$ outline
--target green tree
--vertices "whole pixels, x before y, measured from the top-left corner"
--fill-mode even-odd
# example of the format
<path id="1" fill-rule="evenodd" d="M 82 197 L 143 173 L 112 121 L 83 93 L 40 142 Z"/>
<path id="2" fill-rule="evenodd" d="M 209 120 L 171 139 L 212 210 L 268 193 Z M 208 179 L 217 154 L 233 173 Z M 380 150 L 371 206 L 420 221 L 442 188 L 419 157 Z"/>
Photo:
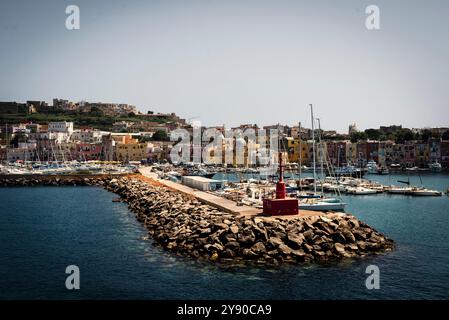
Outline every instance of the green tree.
<path id="1" fill-rule="evenodd" d="M 11 139 L 10 144 L 12 146 L 16 148 L 17 148 L 19 143 L 28 141 L 27 140 L 27 136 L 24 133 L 20 132 L 13 135 L 15 136 Z"/>
<path id="2" fill-rule="evenodd" d="M 424 129 L 421 133 L 420 136 L 420 140 L 424 141 L 422 142 L 427 142 L 432 136 L 432 132 L 428 129 Z"/>
<path id="3" fill-rule="evenodd" d="M 396 137 L 395 142 L 398 143 L 403 143 L 406 141 L 410 141 L 415 139 L 415 135 L 413 133 L 410 129 L 404 128 L 405 129 L 401 129 L 396 132 Z"/>
<path id="4" fill-rule="evenodd" d="M 153 140 L 148 136 L 139 136 L 138 138 L 139 142 L 147 142 L 151 140 Z"/>
<path id="5" fill-rule="evenodd" d="M 366 140 L 367 138 L 367 134 L 364 132 L 352 132 L 350 138 L 351 142 L 355 143 L 361 140 Z"/>
<path id="6" fill-rule="evenodd" d="M 368 138 L 368 139 L 377 140 L 379 139 L 380 135 L 380 131 L 377 129 L 367 129 L 364 131 Z"/>
<path id="7" fill-rule="evenodd" d="M 102 110 L 99 108 L 95 106 L 91 108 L 90 116 L 91 115 L 96 117 L 100 117 L 104 114 Z"/>
<path id="8" fill-rule="evenodd" d="M 168 136 L 166 132 L 167 131 L 162 130 L 158 130 L 153 134 L 152 139 L 155 141 L 166 141 L 168 140 Z"/>
<path id="9" fill-rule="evenodd" d="M 447 131 L 445 131 L 442 135 L 442 140 L 449 140 L 449 130 Z"/>

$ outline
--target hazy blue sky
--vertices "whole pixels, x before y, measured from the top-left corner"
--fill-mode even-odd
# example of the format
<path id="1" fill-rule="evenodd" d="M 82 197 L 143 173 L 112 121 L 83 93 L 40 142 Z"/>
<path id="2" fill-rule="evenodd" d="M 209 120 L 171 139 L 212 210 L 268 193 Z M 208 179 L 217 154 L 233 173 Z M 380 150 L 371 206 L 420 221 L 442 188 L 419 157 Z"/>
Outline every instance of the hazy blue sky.
<path id="1" fill-rule="evenodd" d="M 381 125 L 400 124 L 411 127 L 434 126 L 449 126 L 449 1 L 349 1 L 255 1 L 188 1 L 102 1 L 98 0 L 82 1 L 2 1 L 0 7 L 0 100 L 24 101 L 30 99 L 51 101 L 55 97 L 79 100 L 128 103 L 137 105 L 142 111 L 175 112 L 185 118 L 198 116 L 205 125 L 252 123 L 261 125 L 279 123 L 292 125 L 300 121 L 310 127 L 308 104 L 313 103 L 324 128 L 346 131 L 349 123 L 356 122 L 359 128 L 377 127 Z M 373 3 L 380 7 L 381 30 L 371 32 L 365 28 L 365 7 Z M 78 5 L 81 12 L 81 29 L 70 31 L 65 28 L 65 7 L 70 4 Z"/>

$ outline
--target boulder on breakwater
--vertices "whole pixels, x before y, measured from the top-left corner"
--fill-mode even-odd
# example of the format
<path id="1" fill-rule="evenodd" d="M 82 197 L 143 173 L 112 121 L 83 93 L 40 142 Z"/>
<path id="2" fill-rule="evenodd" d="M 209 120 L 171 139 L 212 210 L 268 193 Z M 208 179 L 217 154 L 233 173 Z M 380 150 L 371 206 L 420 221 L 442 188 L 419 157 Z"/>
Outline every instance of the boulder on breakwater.
<path id="1" fill-rule="evenodd" d="M 394 246 L 393 241 L 351 215 L 331 213 L 320 216 L 296 217 L 289 219 L 257 216 L 249 217 L 222 212 L 211 206 L 203 204 L 194 198 L 161 186 L 154 185 L 132 178 L 108 179 L 105 183 L 105 189 L 119 194 L 149 231 L 156 244 L 168 250 L 184 255 L 189 255 L 198 259 L 205 259 L 218 262 L 227 262 L 252 261 L 258 263 L 278 264 L 283 263 L 321 262 L 360 257 L 392 250 Z"/>

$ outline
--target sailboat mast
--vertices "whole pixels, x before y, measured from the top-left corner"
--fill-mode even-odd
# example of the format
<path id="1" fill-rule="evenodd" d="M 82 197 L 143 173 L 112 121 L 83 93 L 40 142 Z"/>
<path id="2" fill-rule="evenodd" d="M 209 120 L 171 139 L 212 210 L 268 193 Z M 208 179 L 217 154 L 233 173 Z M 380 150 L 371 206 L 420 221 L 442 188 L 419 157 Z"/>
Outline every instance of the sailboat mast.
<path id="1" fill-rule="evenodd" d="M 317 118 L 319 131 L 319 139 L 320 157 L 320 163 L 321 177 L 320 182 L 321 180 L 321 189 L 322 195 L 324 191 L 323 189 L 324 175 L 323 177 L 324 171 L 324 167 L 323 163 L 324 159 L 324 149 L 321 137 L 321 129 L 320 120 L 321 119 Z"/>
<path id="2" fill-rule="evenodd" d="M 312 144 L 313 162 L 313 169 L 314 187 L 314 191 L 316 194 L 316 168 L 315 149 L 315 140 L 314 127 L 314 123 L 313 108 L 312 104 L 310 104 L 311 112 L 312 134 Z"/>
<path id="3" fill-rule="evenodd" d="M 280 129 L 280 124 L 278 124 L 278 145 L 279 151 L 278 155 L 279 163 L 279 181 L 282 182 L 283 180 L 283 175 L 282 158 L 282 148 L 281 144 Z"/>
<path id="4" fill-rule="evenodd" d="M 299 187 L 301 192 L 302 190 L 302 184 L 301 180 L 302 174 L 302 146 L 301 129 L 301 122 L 299 122 L 298 130 L 299 148 Z"/>

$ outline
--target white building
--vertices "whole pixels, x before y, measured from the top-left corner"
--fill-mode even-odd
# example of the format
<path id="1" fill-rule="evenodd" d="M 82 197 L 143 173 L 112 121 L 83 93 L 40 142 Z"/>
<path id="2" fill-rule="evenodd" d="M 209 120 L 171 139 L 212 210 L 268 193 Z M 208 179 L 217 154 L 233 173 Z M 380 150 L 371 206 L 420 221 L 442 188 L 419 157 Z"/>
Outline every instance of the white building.
<path id="1" fill-rule="evenodd" d="M 59 132 L 66 133 L 70 135 L 73 133 L 74 129 L 73 122 L 50 122 L 48 126 L 48 131 L 51 132 Z"/>
<path id="2" fill-rule="evenodd" d="M 203 191 L 211 191 L 219 189 L 223 185 L 223 181 L 211 179 L 199 176 L 183 176 L 182 178 L 182 182 L 183 184 L 196 189 Z"/>
<path id="3" fill-rule="evenodd" d="M 30 161 L 34 160 L 35 155 L 35 151 L 34 149 L 26 148 L 8 148 L 7 151 L 7 161 L 10 162 L 14 162 L 19 160 L 24 161 Z"/>
<path id="4" fill-rule="evenodd" d="M 105 135 L 109 134 L 109 132 L 94 130 L 74 130 L 70 137 L 71 141 L 77 141 L 87 143 L 98 143 L 102 142 L 102 136 Z"/>
<path id="5" fill-rule="evenodd" d="M 32 138 L 36 140 L 53 140 L 57 143 L 68 142 L 70 137 L 71 136 L 67 133 L 63 132 L 52 132 L 48 131 L 50 132 L 42 132 L 30 135 L 30 138 Z"/>

